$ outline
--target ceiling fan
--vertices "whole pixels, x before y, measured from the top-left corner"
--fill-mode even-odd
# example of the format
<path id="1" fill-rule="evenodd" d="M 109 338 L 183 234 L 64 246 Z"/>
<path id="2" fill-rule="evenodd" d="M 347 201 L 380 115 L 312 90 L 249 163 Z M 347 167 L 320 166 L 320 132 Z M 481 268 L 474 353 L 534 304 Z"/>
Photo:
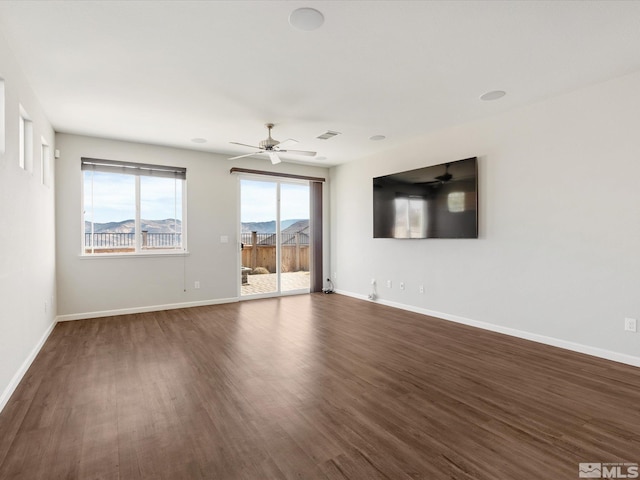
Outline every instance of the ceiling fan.
<path id="1" fill-rule="evenodd" d="M 257 149 L 259 151 L 230 158 L 229 160 L 233 160 L 260 154 L 267 153 L 271 160 L 272 164 L 276 164 L 281 162 L 281 160 L 277 153 L 288 153 L 296 155 L 315 156 L 317 152 L 308 151 L 284 149 L 281 147 L 288 145 L 292 145 L 298 143 L 296 140 L 290 139 L 280 142 L 271 137 L 271 131 L 274 126 L 274 123 L 267 123 L 268 135 L 267 139 L 261 141 L 258 146 L 250 145 L 237 142 L 229 142 L 233 144 Z"/>
<path id="2" fill-rule="evenodd" d="M 441 175 L 435 176 L 435 180 L 423 182 L 418 182 L 415 184 L 432 185 L 440 186 L 452 180 L 453 176 L 449 171 L 450 163 L 445 163 L 445 173 Z"/>
<path id="3" fill-rule="evenodd" d="M 445 173 L 441 175 L 435 177 L 436 180 L 443 183 L 447 182 L 451 180 L 452 180 L 453 176 L 449 171 L 450 163 L 446 163 L 445 166 Z"/>

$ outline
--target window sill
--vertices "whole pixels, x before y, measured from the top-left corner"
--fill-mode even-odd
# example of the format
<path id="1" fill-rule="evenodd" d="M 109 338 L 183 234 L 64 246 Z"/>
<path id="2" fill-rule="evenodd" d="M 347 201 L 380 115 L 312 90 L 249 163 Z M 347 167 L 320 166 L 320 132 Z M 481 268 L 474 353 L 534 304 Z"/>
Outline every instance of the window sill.
<path id="1" fill-rule="evenodd" d="M 155 252 L 143 253 L 139 252 L 133 253 L 120 253 L 88 254 L 80 254 L 79 258 L 83 260 L 90 259 L 100 259 L 107 258 L 111 259 L 118 258 L 147 258 L 152 257 L 156 258 L 161 257 L 182 257 L 191 255 L 188 251 L 181 251 L 179 252 Z"/>

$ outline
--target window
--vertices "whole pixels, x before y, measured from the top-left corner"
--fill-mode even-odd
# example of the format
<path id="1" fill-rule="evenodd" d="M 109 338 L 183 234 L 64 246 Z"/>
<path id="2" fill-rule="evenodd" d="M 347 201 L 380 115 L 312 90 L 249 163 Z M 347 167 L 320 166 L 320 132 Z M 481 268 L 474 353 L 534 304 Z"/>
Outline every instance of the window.
<path id="1" fill-rule="evenodd" d="M 83 254 L 162 253 L 181 251 L 186 250 L 185 207 L 186 168 L 82 158 L 81 165 L 83 176 Z"/>
<path id="2" fill-rule="evenodd" d="M 33 125 L 28 115 L 21 105 L 20 107 L 19 128 L 19 163 L 20 167 L 27 171 L 32 171 L 33 163 L 32 164 L 33 156 Z"/>
<path id="3" fill-rule="evenodd" d="M 41 181 L 43 185 L 47 186 L 51 186 L 51 166 L 50 147 L 43 137 L 41 140 Z"/>

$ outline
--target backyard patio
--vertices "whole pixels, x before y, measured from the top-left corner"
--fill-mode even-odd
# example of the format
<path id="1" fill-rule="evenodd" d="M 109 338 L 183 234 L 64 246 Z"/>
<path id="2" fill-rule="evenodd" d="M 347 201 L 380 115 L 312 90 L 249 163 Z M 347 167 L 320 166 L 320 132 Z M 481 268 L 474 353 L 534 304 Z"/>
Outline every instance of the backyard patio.
<path id="1" fill-rule="evenodd" d="M 275 274 L 265 274 L 247 275 L 248 284 L 241 286 L 241 294 L 242 296 L 275 292 L 277 279 Z M 297 272 L 287 272 L 281 274 L 282 287 L 281 289 L 283 292 L 296 290 L 309 289 L 310 285 L 310 277 L 309 272 L 303 271 Z"/>

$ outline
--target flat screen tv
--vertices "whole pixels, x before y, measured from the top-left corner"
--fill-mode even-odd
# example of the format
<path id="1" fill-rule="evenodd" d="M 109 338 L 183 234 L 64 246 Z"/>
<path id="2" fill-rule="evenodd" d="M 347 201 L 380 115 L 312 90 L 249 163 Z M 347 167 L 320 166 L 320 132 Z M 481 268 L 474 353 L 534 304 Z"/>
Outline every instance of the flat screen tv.
<path id="1" fill-rule="evenodd" d="M 478 190 L 477 157 L 465 159 L 374 178 L 373 183 L 373 238 L 391 238 L 414 239 L 437 238 L 478 238 Z"/>

